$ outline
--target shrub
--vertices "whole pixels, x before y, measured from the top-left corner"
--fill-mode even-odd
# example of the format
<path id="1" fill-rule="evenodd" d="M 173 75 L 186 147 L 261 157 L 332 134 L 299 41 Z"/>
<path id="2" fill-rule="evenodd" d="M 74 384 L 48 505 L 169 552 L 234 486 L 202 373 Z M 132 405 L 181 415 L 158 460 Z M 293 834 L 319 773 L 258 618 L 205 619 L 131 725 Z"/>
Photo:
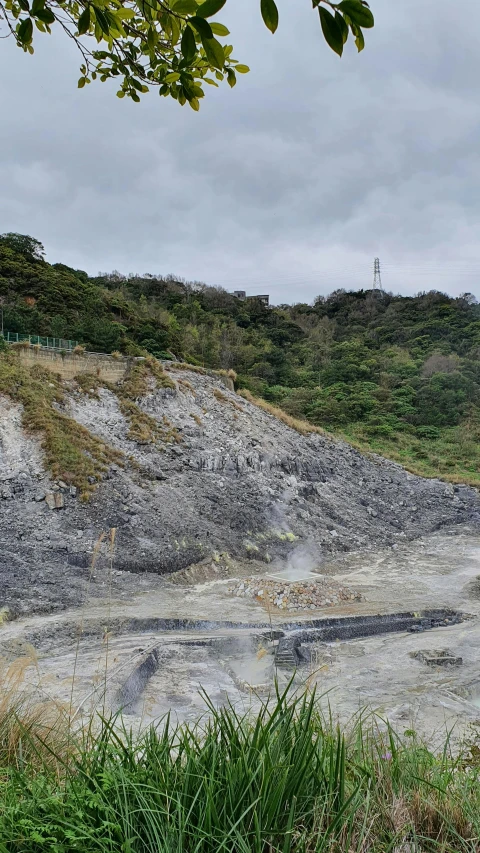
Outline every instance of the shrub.
<path id="1" fill-rule="evenodd" d="M 475 853 L 480 835 L 479 749 L 475 742 L 465 747 L 457 759 L 452 757 L 448 741 L 439 757 L 425 746 L 412 730 L 402 740 L 389 726 L 374 718 L 369 724 L 361 714 L 351 731 L 344 731 L 319 711 L 314 693 L 289 697 L 289 686 L 253 713 L 238 710 L 230 703 L 218 710 L 207 700 L 208 716 L 179 726 L 167 718 L 137 739 L 116 719 L 104 719 L 98 732 L 91 729 L 87 740 L 74 736 L 75 762 L 66 761 L 62 736 L 47 743 L 54 758 L 58 755 L 59 774 L 51 758 L 42 764 L 29 748 L 36 731 L 35 724 L 24 732 L 25 752 L 14 750 L 13 761 L 4 757 L 0 793 L 0 835 L 2 848 L 9 853 L 41 853 L 45 850 L 97 853 L 269 853 L 388 853 L 395 850 L 424 850 L 430 853 Z"/>

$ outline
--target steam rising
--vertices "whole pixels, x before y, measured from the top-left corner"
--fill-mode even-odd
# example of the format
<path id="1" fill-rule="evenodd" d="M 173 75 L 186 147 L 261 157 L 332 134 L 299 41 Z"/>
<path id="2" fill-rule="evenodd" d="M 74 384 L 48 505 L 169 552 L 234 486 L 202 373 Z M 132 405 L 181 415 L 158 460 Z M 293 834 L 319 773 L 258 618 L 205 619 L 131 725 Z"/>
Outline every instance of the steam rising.
<path id="1" fill-rule="evenodd" d="M 278 563 L 274 566 L 275 578 L 294 582 L 306 579 L 314 572 L 316 577 L 320 576 L 317 570 L 323 562 L 323 558 L 317 547 L 312 544 L 307 543 L 296 546 L 288 556 L 286 562 Z M 271 511 L 273 524 L 285 533 L 293 534 L 287 520 L 286 512 L 289 503 L 296 493 L 296 477 L 290 477 L 287 486 L 282 495 L 280 500 L 274 504 Z"/>

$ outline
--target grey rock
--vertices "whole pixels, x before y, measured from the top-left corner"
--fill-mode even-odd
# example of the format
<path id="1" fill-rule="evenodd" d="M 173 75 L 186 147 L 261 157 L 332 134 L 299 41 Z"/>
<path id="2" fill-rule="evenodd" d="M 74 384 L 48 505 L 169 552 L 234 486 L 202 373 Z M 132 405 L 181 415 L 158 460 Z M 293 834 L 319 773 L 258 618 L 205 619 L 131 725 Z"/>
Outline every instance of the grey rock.
<path id="1" fill-rule="evenodd" d="M 1 506 L 0 519 L 0 607 L 8 606 L 13 616 L 30 612 L 50 612 L 82 602 L 93 547 L 101 531 L 118 526 L 115 569 L 124 572 L 168 574 L 196 563 L 214 550 L 245 557 L 245 539 L 259 546 L 259 557 L 283 558 L 300 543 L 307 542 L 329 556 L 350 550 L 373 549 L 412 539 L 459 522 L 479 523 L 478 492 L 465 486 L 455 493 L 439 480 L 425 480 L 408 474 L 400 466 L 379 457 L 367 458 L 343 442 L 336 442 L 319 435 L 302 436 L 246 400 L 241 402 L 244 411 L 236 420 L 233 406 L 216 404 L 213 392 L 217 386 L 215 378 L 185 371 L 184 377 L 195 387 L 196 395 L 151 393 L 138 405 L 161 422 L 165 416 L 174 428 L 188 424 L 193 412 L 204 422 L 203 432 L 192 430 L 188 447 L 183 443 L 161 447 L 133 447 L 127 437 L 128 427 L 112 391 L 104 390 L 97 401 L 85 395 L 68 396 L 65 412 L 107 444 L 125 452 L 126 466 L 111 465 L 108 473 L 115 476 L 102 482 L 88 502 L 67 499 L 61 491 L 49 485 L 48 473 L 37 468 L 23 481 L 4 464 L 0 445 Z M 30 437 L 19 431 L 18 459 L 28 459 Z M 47 515 L 39 494 L 52 510 L 63 510 Z M 289 530 L 298 538 L 291 542 L 282 533 Z M 106 557 L 102 550 L 98 564 L 100 570 Z M 45 579 L 37 579 L 40 565 Z M 38 475 L 43 476 L 43 486 L 38 485 Z M 453 494 L 462 500 L 453 504 Z"/>
<path id="2" fill-rule="evenodd" d="M 64 495 L 60 492 L 48 492 L 45 496 L 45 501 L 47 505 L 51 509 L 63 509 L 65 506 Z"/>

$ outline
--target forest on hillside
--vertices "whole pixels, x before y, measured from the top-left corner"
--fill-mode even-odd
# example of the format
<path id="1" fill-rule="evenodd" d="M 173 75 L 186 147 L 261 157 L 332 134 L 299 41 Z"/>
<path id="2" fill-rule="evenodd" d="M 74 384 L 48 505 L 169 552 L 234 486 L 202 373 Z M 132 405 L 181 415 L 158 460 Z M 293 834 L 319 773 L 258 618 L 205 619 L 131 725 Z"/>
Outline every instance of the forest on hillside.
<path id="1" fill-rule="evenodd" d="M 437 290 L 408 297 L 365 290 L 356 291 L 336 290 L 328 296 L 319 296 L 312 305 L 304 303 L 266 307 L 258 300 L 240 301 L 225 290 L 168 276 L 150 274 L 126 276 L 115 272 L 94 277 L 60 263 L 48 264 L 43 258 L 43 246 L 34 238 L 11 234 L 0 236 L 0 295 L 5 331 L 74 339 L 91 350 L 180 359 L 201 366 L 236 370 L 239 386 L 293 415 L 340 434 L 359 446 L 395 458 L 419 473 L 480 483 L 480 306 L 470 293 L 454 298 Z"/>

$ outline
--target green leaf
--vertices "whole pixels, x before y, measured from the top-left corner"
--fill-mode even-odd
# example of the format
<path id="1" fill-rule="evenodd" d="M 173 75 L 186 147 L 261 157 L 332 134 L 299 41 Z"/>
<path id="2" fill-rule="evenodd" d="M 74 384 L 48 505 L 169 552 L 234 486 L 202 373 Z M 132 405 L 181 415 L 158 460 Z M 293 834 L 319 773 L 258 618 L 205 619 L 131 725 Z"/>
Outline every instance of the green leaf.
<path id="1" fill-rule="evenodd" d="M 30 9 L 29 3 L 28 0 L 18 0 L 18 4 L 23 11 L 29 11 Z"/>
<path id="2" fill-rule="evenodd" d="M 160 96 L 164 96 L 168 95 L 169 91 L 169 89 L 168 85 L 164 83 L 160 88 L 159 91 Z"/>
<path id="3" fill-rule="evenodd" d="M 108 19 L 106 15 L 103 10 L 95 6 L 93 7 L 95 14 L 96 20 L 100 29 L 104 34 L 109 35 L 109 24 Z"/>
<path id="4" fill-rule="evenodd" d="M 268 29 L 273 33 L 275 32 L 278 26 L 278 10 L 274 0 L 261 0 L 261 12 L 263 20 Z"/>
<path id="5" fill-rule="evenodd" d="M 198 5 L 194 0 L 177 0 L 177 3 L 172 4 L 172 8 L 176 14 L 183 15 L 195 15 L 197 11 Z"/>
<path id="6" fill-rule="evenodd" d="M 201 17 L 194 16 L 188 19 L 188 23 L 192 25 L 199 34 L 202 39 L 207 38 L 213 38 L 213 32 L 209 23 Z"/>
<path id="7" fill-rule="evenodd" d="M 78 23 L 78 31 L 79 35 L 85 34 L 89 29 L 91 20 L 90 11 L 90 6 L 87 6 L 82 13 L 79 18 Z"/>
<path id="8" fill-rule="evenodd" d="M 156 46 L 158 42 L 158 34 L 155 28 L 150 26 L 148 30 L 147 37 L 147 45 L 150 52 L 152 54 L 154 53 Z"/>
<path id="9" fill-rule="evenodd" d="M 45 0 L 33 0 L 33 1 L 31 9 L 31 14 L 34 16 L 45 7 Z M 28 7 L 28 2 L 27 5 Z"/>
<path id="10" fill-rule="evenodd" d="M 348 27 L 342 15 L 335 10 L 335 19 L 337 23 L 342 34 L 343 44 L 347 42 L 349 32 Z"/>
<path id="11" fill-rule="evenodd" d="M 351 19 L 353 23 L 365 28 L 370 28 L 374 26 L 374 18 L 372 12 L 358 0 L 343 0 L 339 3 L 337 8 L 346 13 Z"/>
<path id="12" fill-rule="evenodd" d="M 189 104 L 194 111 L 199 111 L 200 107 L 200 104 L 197 98 L 193 98 L 189 100 Z"/>
<path id="13" fill-rule="evenodd" d="M 343 39 L 342 32 L 337 22 L 332 14 L 322 6 L 318 8 L 323 35 L 328 45 L 341 57 L 343 50 Z"/>
<path id="14" fill-rule="evenodd" d="M 206 0 L 197 8 L 197 15 L 201 17 L 206 18 L 211 17 L 221 10 L 225 4 L 226 0 Z"/>
<path id="15" fill-rule="evenodd" d="M 182 54 L 187 61 L 189 61 L 193 59 L 196 53 L 196 45 L 195 36 L 191 27 L 187 24 L 183 32 L 181 43 L 181 48 Z"/>
<path id="16" fill-rule="evenodd" d="M 180 78 L 180 74 L 176 72 L 170 72 L 165 78 L 165 82 L 168 83 L 175 82 L 179 80 Z"/>
<path id="17" fill-rule="evenodd" d="M 19 25 L 17 29 L 17 36 L 19 40 L 22 44 L 27 45 L 31 42 L 33 34 L 33 24 L 31 18 L 25 18 Z"/>
<path id="18" fill-rule="evenodd" d="M 229 36 L 230 32 L 227 27 L 222 24 L 214 22 L 210 24 L 213 33 L 218 36 Z"/>
<path id="19" fill-rule="evenodd" d="M 203 81 L 218 88 L 218 84 L 213 80 L 211 78 L 205 77 L 204 76 Z"/>
<path id="20" fill-rule="evenodd" d="M 235 86 L 237 81 L 236 78 L 235 72 L 232 68 L 228 68 L 227 71 L 227 80 L 231 88 Z"/>
<path id="21" fill-rule="evenodd" d="M 40 10 L 36 13 L 36 17 L 45 24 L 49 25 L 55 22 L 55 16 L 52 11 L 48 7 Z"/>
<path id="22" fill-rule="evenodd" d="M 173 45 L 176 45 L 180 37 L 180 32 L 181 32 L 179 23 L 176 18 L 172 17 L 171 20 L 171 27 L 172 35 L 171 39 Z"/>
<path id="23" fill-rule="evenodd" d="M 77 84 L 79 89 L 83 88 L 87 82 L 87 78 L 85 76 L 81 76 L 83 77 L 80 77 Z"/>
<path id="24" fill-rule="evenodd" d="M 250 69 L 249 66 L 242 64 L 236 64 L 235 67 L 235 72 L 237 72 L 243 74 L 249 73 Z"/>
<path id="25" fill-rule="evenodd" d="M 183 91 L 187 99 L 188 100 L 192 100 L 191 99 L 196 96 L 192 89 L 191 81 L 187 79 L 182 79 L 182 81 Z"/>
<path id="26" fill-rule="evenodd" d="M 358 52 L 360 52 L 364 49 L 365 45 L 365 42 L 363 34 L 361 30 L 362 29 L 358 29 L 358 33 L 355 38 L 355 44 L 357 48 Z"/>
<path id="27" fill-rule="evenodd" d="M 136 103 L 140 103 L 140 99 L 141 100 L 139 96 L 135 91 L 131 91 L 130 94 L 131 99 Z"/>
<path id="28" fill-rule="evenodd" d="M 201 36 L 202 43 L 208 62 L 214 67 L 220 70 L 223 68 L 225 61 L 224 51 L 222 45 L 214 38 L 205 38 Z"/>

